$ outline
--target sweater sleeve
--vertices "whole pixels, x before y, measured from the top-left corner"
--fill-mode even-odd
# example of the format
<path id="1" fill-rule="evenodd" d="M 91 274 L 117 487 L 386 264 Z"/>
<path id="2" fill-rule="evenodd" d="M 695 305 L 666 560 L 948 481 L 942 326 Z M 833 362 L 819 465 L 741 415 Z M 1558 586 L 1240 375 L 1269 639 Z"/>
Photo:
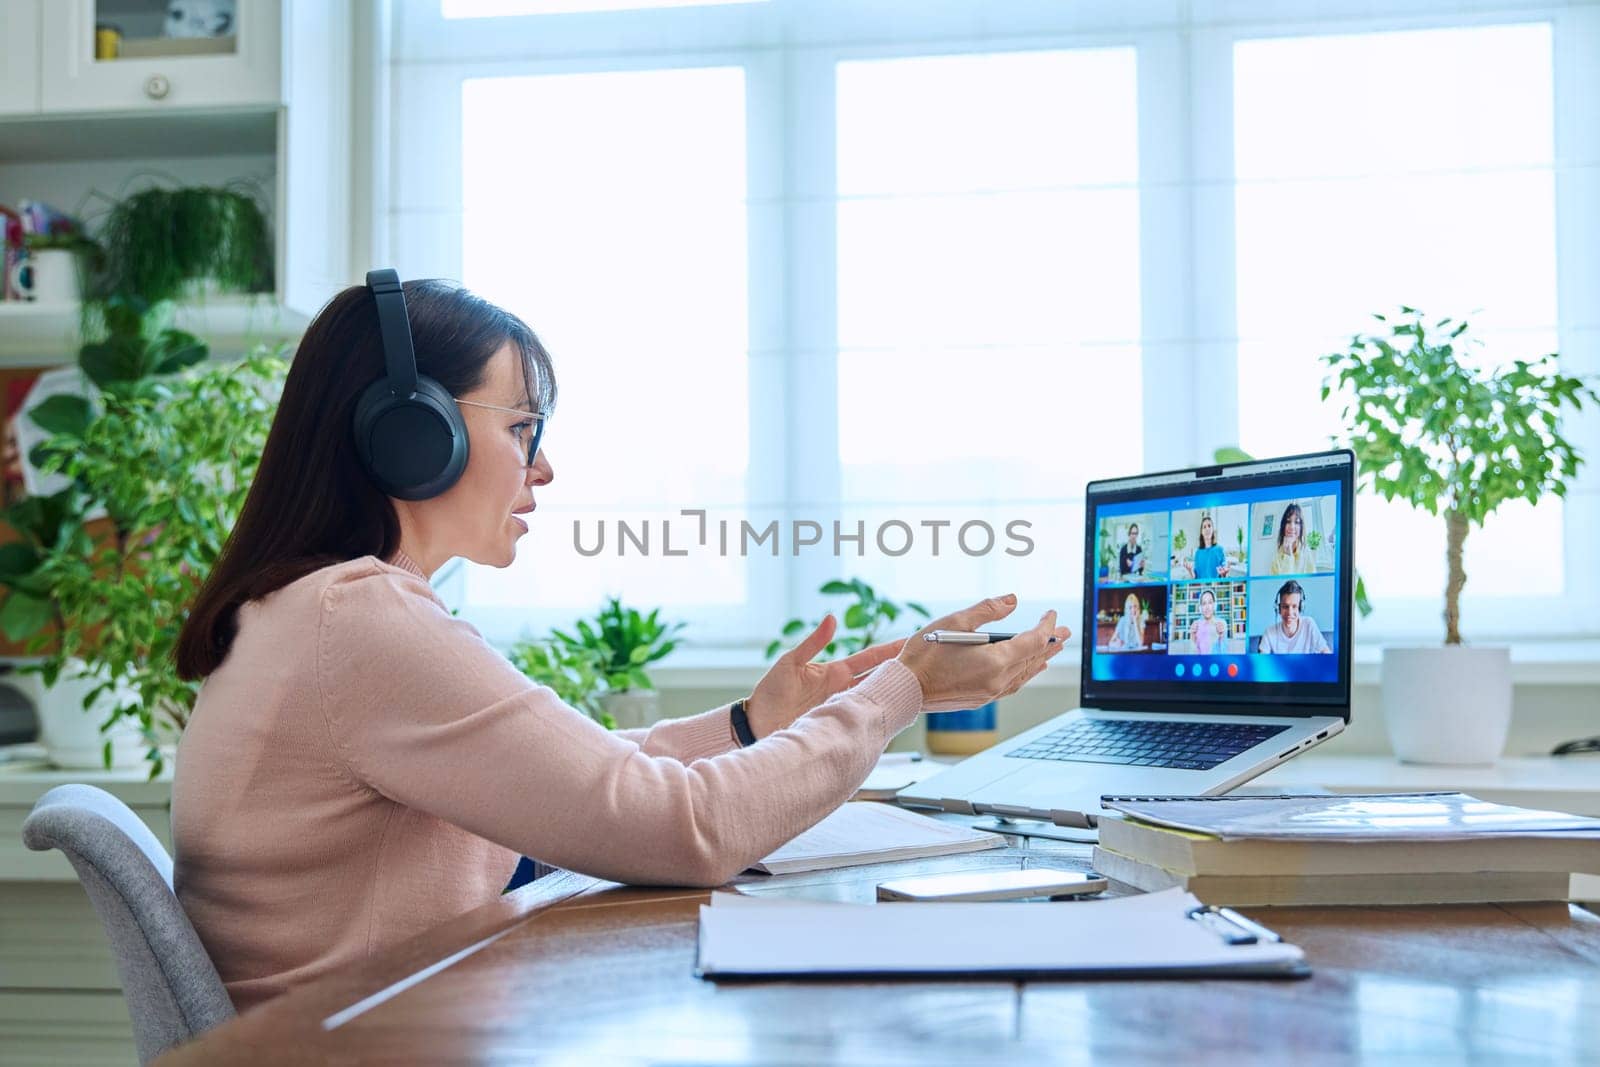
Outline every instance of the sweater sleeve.
<path id="1" fill-rule="evenodd" d="M 635 740 L 610 733 L 519 673 L 468 624 L 450 616 L 420 577 L 377 567 L 328 586 L 322 594 L 316 664 L 320 704 L 337 756 L 355 779 L 384 796 L 552 865 L 612 880 L 655 885 L 720 885 L 828 814 L 853 794 L 891 738 L 915 719 L 923 700 L 916 677 L 896 660 L 879 666 L 868 678 L 749 748 L 736 748 L 689 762 L 648 752 Z M 716 711 L 682 721 L 715 720 Z"/>
<path id="2" fill-rule="evenodd" d="M 646 728 L 613 731 L 613 735 L 635 743 L 648 755 L 671 757 L 685 763 L 731 751 L 739 747 L 732 729 L 731 705 L 725 705 L 710 711 L 685 717 L 659 721 Z"/>

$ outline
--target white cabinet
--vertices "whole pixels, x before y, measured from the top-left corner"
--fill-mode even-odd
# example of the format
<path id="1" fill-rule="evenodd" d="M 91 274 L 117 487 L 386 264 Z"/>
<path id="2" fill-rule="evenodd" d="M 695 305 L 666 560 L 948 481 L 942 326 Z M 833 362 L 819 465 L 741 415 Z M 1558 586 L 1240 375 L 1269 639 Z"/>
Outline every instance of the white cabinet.
<path id="1" fill-rule="evenodd" d="M 33 113 L 39 108 L 39 36 L 40 8 L 37 0 L 7 0 L 0 3 L 0 115 Z"/>
<path id="2" fill-rule="evenodd" d="M 69 212 L 83 211 L 92 227 L 110 199 L 158 185 L 226 185 L 241 179 L 261 191 L 275 239 L 275 293 L 248 300 L 228 296 L 178 310 L 179 320 L 222 352 L 240 352 L 254 342 L 292 339 L 318 309 L 366 268 L 353 268 L 351 211 L 353 160 L 352 74 L 358 12 L 369 19 L 376 0 L 237 0 L 238 24 L 231 40 L 212 38 L 194 46 L 216 54 L 148 56 L 127 53 L 190 48 L 161 34 L 167 0 L 0 0 L 0 204 L 42 198 Z M 77 350 L 77 308 L 0 302 L 0 363 L 68 361 Z M 121 58 L 95 60 L 96 27 L 116 27 Z M 158 79 L 156 97 L 146 91 L 152 77 Z"/>
<path id="3" fill-rule="evenodd" d="M 40 6 L 40 106 L 43 112 L 207 108 L 276 104 L 280 97 L 281 15 L 278 0 L 237 0 L 235 33 L 214 39 L 169 39 L 158 35 L 166 4 L 149 0 L 49 0 Z M 115 57 L 96 58 L 96 27 L 119 26 Z M 40 0 L 8 0 L 7 6 L 27 6 Z"/>

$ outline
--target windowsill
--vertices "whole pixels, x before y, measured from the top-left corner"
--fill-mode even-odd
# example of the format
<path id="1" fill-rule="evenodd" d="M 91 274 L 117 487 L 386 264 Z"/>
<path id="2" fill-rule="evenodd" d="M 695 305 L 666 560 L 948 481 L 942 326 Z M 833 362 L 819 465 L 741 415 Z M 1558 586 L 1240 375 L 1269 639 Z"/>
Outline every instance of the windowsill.
<path id="1" fill-rule="evenodd" d="M 652 667 L 650 673 L 661 689 L 747 689 L 761 677 L 771 662 L 754 649 L 728 648 L 683 648 L 675 652 L 669 665 Z M 1520 686 L 1559 685 L 1600 685 L 1600 639 L 1511 643 L 1513 684 Z M 1077 689 L 1080 669 L 1079 648 L 1071 647 L 1056 658 L 1047 671 L 1029 684 L 1033 687 Z M 1380 680 L 1382 644 L 1357 645 L 1354 668 L 1354 681 L 1357 686 L 1376 686 Z M 1420 646 L 1422 641 L 1401 643 Z"/>

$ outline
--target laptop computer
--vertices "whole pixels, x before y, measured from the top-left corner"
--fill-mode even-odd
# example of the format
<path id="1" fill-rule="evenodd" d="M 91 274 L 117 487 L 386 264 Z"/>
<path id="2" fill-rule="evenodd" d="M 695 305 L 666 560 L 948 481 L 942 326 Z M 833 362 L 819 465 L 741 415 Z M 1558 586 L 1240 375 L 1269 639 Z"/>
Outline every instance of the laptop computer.
<path id="1" fill-rule="evenodd" d="M 1352 644 L 1354 455 L 1346 450 L 1092 482 L 1087 486 L 1080 706 L 897 793 L 902 805 L 1094 827 L 1103 794 L 1219 795 L 1341 732 L 1350 720 Z"/>

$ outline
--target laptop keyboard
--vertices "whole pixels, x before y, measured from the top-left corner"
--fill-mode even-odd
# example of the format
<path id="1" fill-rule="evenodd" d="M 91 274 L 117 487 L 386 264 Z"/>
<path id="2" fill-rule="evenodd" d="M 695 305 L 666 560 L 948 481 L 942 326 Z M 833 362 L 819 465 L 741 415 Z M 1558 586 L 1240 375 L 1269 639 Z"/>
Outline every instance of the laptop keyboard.
<path id="1" fill-rule="evenodd" d="M 1077 721 L 1005 754 L 1007 757 L 1203 770 L 1209 769 L 1289 728 L 1285 725 L 1189 721 L 1088 719 Z"/>

